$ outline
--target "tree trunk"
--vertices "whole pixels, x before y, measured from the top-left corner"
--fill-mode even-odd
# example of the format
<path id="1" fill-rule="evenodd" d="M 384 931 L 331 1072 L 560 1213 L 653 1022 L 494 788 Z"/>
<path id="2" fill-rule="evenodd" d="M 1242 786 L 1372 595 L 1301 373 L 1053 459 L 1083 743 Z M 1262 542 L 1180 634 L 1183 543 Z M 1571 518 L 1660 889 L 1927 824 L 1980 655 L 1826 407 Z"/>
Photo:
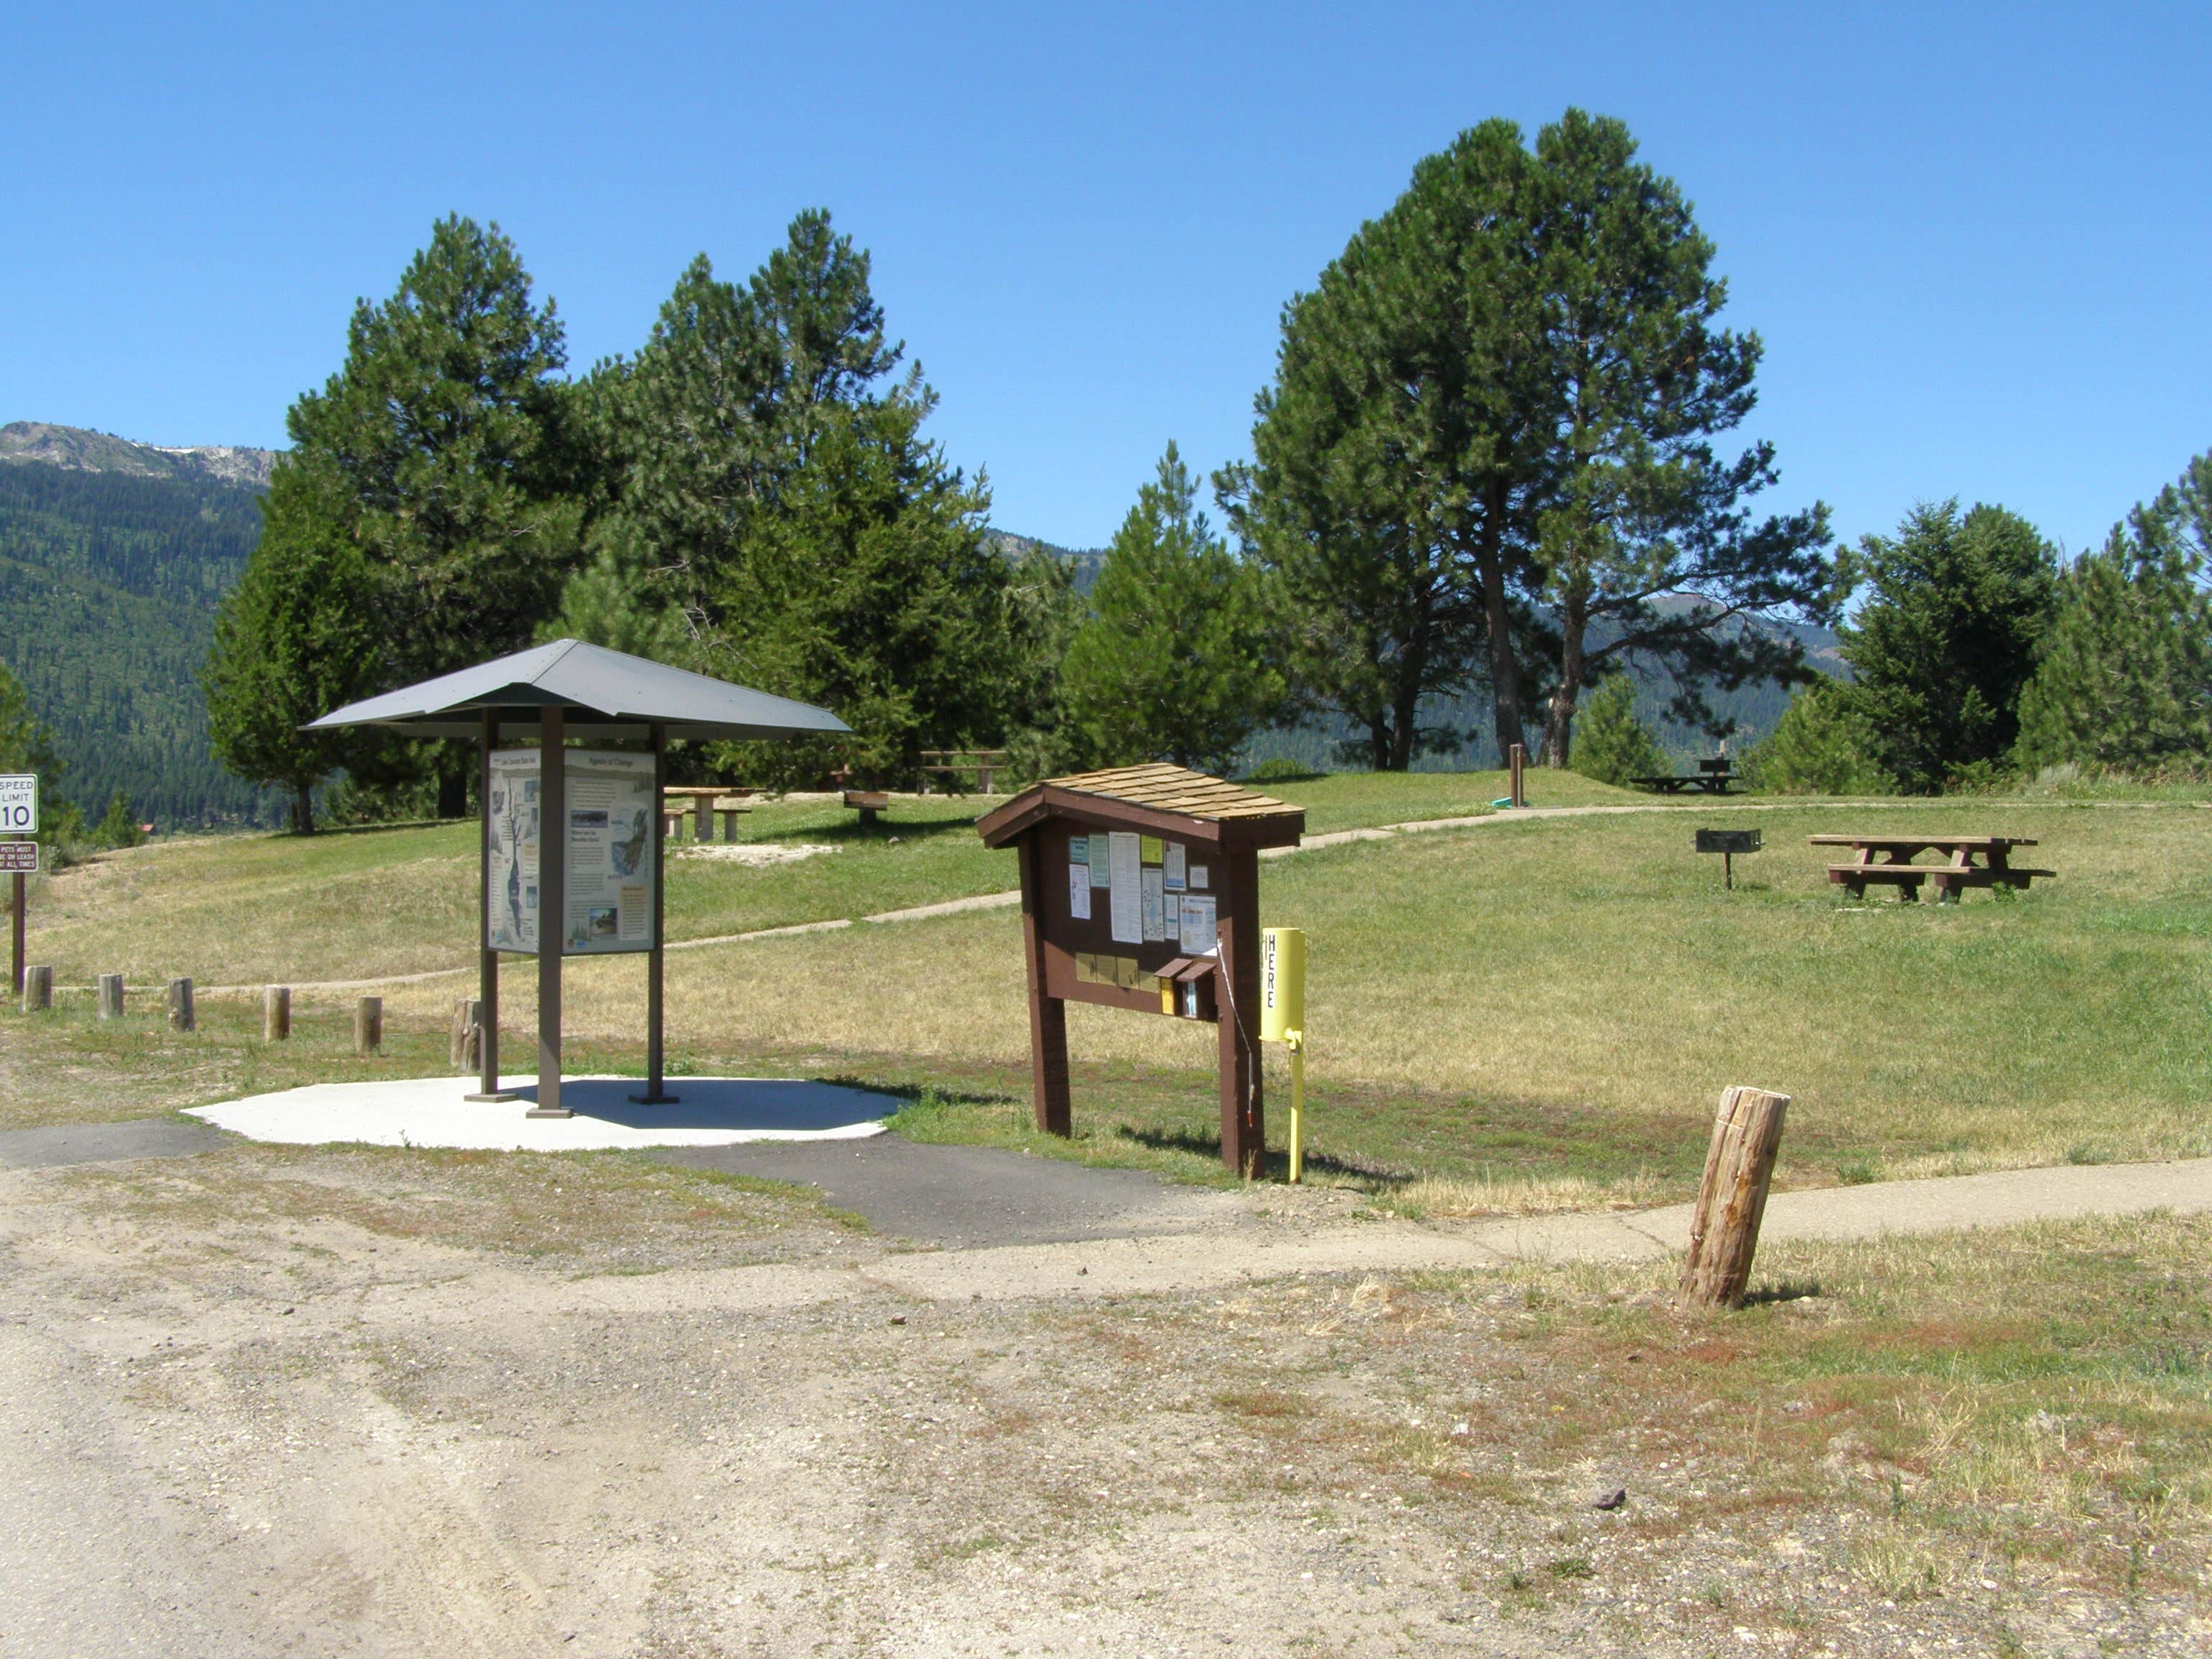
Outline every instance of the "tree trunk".
<path id="1" fill-rule="evenodd" d="M 1389 769 L 1401 772 L 1408 769 L 1413 755 L 1416 735 L 1414 699 L 1401 696 L 1398 708 L 1395 711 Z"/>
<path id="2" fill-rule="evenodd" d="M 1542 748 L 1538 758 L 1540 765 L 1564 769 L 1570 763 L 1571 725 L 1585 673 L 1584 636 L 1587 625 L 1588 597 L 1585 585 L 1578 579 L 1570 583 L 1562 607 L 1562 646 L 1559 683 L 1550 699 Z"/>
<path id="3" fill-rule="evenodd" d="M 290 825 L 294 833 L 307 836 L 314 832 L 312 786 L 299 786 L 295 789 L 290 810 Z"/>
<path id="4" fill-rule="evenodd" d="M 438 777 L 436 817 L 441 820 L 457 819 L 468 816 L 469 769 L 465 766 L 454 770 L 441 770 Z"/>
<path id="5" fill-rule="evenodd" d="M 1389 770 L 1389 757 L 1391 750 L 1391 736 L 1385 716 L 1378 712 L 1369 721 L 1371 770 L 1379 771 Z"/>
<path id="6" fill-rule="evenodd" d="M 1474 552 L 1486 615 L 1487 656 L 1493 690 L 1494 733 L 1501 762 L 1514 744 L 1525 743 L 1525 730 L 1520 696 L 1520 678 L 1510 637 L 1510 623 L 1501 554 L 1503 501 L 1502 492 L 1493 492 L 1483 531 Z"/>

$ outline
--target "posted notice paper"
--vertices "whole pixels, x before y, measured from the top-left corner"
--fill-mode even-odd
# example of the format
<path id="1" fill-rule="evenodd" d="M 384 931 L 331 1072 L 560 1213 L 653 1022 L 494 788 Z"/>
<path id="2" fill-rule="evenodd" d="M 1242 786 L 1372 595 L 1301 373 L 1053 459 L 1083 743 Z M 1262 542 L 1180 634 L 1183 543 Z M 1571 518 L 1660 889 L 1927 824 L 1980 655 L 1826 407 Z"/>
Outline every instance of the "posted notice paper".
<path id="1" fill-rule="evenodd" d="M 1170 935 L 1166 919 L 1162 871 L 1158 866 L 1146 866 L 1141 872 L 1142 903 L 1142 929 L 1145 942 L 1164 940 Z"/>
<path id="2" fill-rule="evenodd" d="M 1214 897 L 1184 895 L 1179 902 L 1181 947 L 1186 953 L 1197 954 L 1212 949 L 1218 940 Z"/>
<path id="3" fill-rule="evenodd" d="M 1091 914 L 1090 872 L 1087 863 L 1071 862 L 1068 869 L 1070 908 L 1072 919 L 1090 921 Z"/>
<path id="4" fill-rule="evenodd" d="M 1165 891 L 1176 893 L 1184 890 L 1186 886 L 1187 848 L 1180 843 L 1170 843 L 1166 847 L 1164 866 Z"/>
<path id="5" fill-rule="evenodd" d="M 1140 944 L 1144 940 L 1140 881 L 1139 837 L 1135 832 L 1109 832 L 1109 908 L 1111 939 L 1115 943 Z"/>

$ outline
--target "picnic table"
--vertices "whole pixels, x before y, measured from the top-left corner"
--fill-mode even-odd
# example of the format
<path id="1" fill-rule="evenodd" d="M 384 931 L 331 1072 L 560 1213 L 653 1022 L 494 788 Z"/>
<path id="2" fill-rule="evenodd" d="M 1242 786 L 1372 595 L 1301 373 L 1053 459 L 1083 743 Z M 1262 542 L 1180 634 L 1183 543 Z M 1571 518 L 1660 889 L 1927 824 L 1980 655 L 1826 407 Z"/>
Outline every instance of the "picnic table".
<path id="1" fill-rule="evenodd" d="M 971 749 L 964 750 L 921 750 L 921 771 L 925 775 L 923 793 L 927 793 L 927 775 L 951 775 L 969 773 L 976 775 L 979 793 L 991 793 L 995 770 L 1006 762 L 1008 752 L 1006 749 Z"/>
<path id="2" fill-rule="evenodd" d="M 1699 759 L 1695 774 L 1631 777 L 1630 783 L 1662 793 L 1701 793 L 1714 795 L 1727 795 L 1735 775 L 1727 757 Z"/>
<path id="3" fill-rule="evenodd" d="M 739 813 L 750 810 L 745 798 L 759 793 L 750 787 L 708 786 L 664 786 L 664 830 L 672 839 L 682 818 L 688 814 L 694 818 L 695 840 L 702 843 L 714 840 L 712 812 L 720 812 L 726 842 L 737 841 L 736 820 Z"/>
<path id="4" fill-rule="evenodd" d="M 1903 901 L 1917 901 L 1923 884 L 1934 884 L 1938 901 L 1956 902 L 1967 887 L 2027 889 L 2034 878 L 2052 878 L 2055 871 L 2014 866 L 2009 861 L 2011 848 L 2037 845 L 2035 838 L 1987 836 L 1948 836 L 1924 835 L 1858 836 L 1835 834 L 1808 836 L 1811 845 L 1851 848 L 1856 854 L 1850 861 L 1828 866 L 1830 882 L 1844 886 L 1853 899 L 1863 899 L 1869 884 L 1896 885 Z M 1927 851 L 1940 854 L 1944 862 L 1921 865 L 1914 861 Z"/>

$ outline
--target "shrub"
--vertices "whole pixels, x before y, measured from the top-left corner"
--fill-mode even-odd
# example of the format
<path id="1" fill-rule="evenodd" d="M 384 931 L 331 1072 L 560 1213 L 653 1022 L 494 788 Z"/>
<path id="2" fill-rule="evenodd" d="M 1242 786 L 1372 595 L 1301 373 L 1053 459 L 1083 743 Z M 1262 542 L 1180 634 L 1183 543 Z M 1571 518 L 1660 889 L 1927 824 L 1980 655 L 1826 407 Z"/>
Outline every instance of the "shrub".
<path id="1" fill-rule="evenodd" d="M 1667 762 L 1655 734 L 1634 713 L 1635 685 L 1626 676 L 1611 678 L 1584 699 L 1574 719 L 1569 769 L 1600 782 L 1625 786 L 1632 778 L 1655 775 L 1666 769 Z"/>

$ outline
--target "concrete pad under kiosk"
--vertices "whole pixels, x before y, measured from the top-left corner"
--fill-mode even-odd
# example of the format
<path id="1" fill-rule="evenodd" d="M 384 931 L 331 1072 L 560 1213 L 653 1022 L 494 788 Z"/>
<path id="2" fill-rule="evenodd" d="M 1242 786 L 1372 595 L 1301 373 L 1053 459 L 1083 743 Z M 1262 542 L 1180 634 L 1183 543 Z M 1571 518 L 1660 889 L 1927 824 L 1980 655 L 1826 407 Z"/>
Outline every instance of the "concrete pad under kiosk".
<path id="1" fill-rule="evenodd" d="M 857 1088 L 812 1080 L 684 1077 L 680 1101 L 648 1104 L 633 1101 L 638 1079 L 592 1077 L 566 1079 L 562 1098 L 574 1116 L 555 1119 L 525 1115 L 534 1092 L 534 1079 L 501 1079 L 519 1099 L 494 1104 L 465 1098 L 480 1079 L 461 1077 L 313 1085 L 190 1109 L 190 1115 L 256 1140 L 295 1145 L 355 1144 L 478 1150 L 563 1151 L 727 1146 L 751 1142 L 849 1139 L 878 1134 L 901 1100 Z"/>

